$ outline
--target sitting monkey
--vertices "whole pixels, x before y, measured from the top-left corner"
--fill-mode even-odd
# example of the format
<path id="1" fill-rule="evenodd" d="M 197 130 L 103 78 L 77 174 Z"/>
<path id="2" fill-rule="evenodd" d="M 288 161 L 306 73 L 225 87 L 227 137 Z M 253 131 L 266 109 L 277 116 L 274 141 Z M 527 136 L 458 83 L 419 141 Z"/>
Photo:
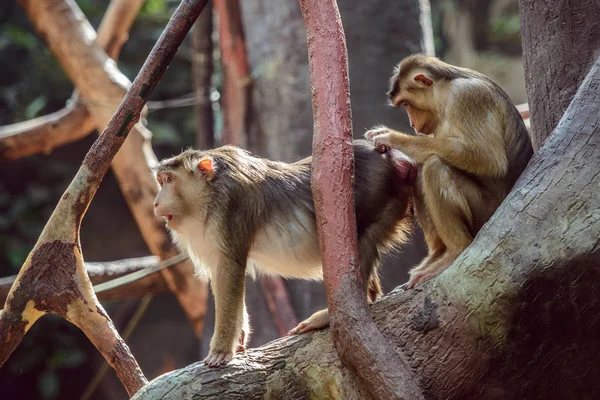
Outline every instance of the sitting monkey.
<path id="1" fill-rule="evenodd" d="M 419 176 L 415 193 L 415 212 L 429 249 L 427 257 L 411 271 L 407 287 L 411 288 L 437 275 L 447 268 L 470 243 L 506 197 L 533 154 L 531 141 L 520 114 L 506 93 L 486 76 L 469 69 L 456 67 L 429 56 L 413 55 L 404 59 L 393 73 L 389 95 L 390 104 L 395 107 L 402 106 L 407 111 L 411 125 L 418 135 L 402 133 L 382 126 L 368 131 L 365 136 L 379 146 L 388 146 L 401 150 L 419 165 Z"/>
<path id="2" fill-rule="evenodd" d="M 160 162 L 155 171 L 160 190 L 154 202 L 155 216 L 164 217 L 175 242 L 182 251 L 187 251 L 198 273 L 208 275 L 215 298 L 216 313 L 215 330 L 205 364 L 215 366 L 229 363 L 237 349 L 244 349 L 250 333 L 244 299 L 245 275 L 260 272 L 279 275 L 287 278 L 322 279 L 321 259 L 311 187 L 311 157 L 291 164 L 272 161 L 255 156 L 237 147 L 224 146 L 213 150 L 201 151 L 188 150 L 179 155 Z M 412 187 L 416 180 L 416 168 L 409 159 L 397 150 L 377 148 L 367 140 L 354 141 L 355 173 L 354 190 L 360 263 L 369 300 L 373 301 L 382 294 L 377 269 L 382 253 L 404 242 L 412 223 L 411 211 Z M 290 332 L 295 334 L 329 325 L 327 309 L 314 314 Z"/>

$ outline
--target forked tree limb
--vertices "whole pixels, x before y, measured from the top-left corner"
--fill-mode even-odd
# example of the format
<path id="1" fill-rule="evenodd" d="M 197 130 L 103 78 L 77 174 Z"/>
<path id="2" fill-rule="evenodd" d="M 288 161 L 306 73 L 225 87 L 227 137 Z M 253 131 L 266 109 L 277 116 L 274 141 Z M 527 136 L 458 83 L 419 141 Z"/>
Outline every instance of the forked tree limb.
<path id="1" fill-rule="evenodd" d="M 414 290 L 396 290 L 371 305 L 375 323 L 394 348 L 404 353 L 427 399 L 544 399 L 560 397 L 583 399 L 596 398 L 600 388 L 600 372 L 598 368 L 600 325 L 600 242 L 600 190 L 600 57 L 595 63 L 557 127 L 533 158 L 507 198 L 471 244 L 453 265 L 437 277 Z M 337 358 L 329 330 L 279 339 L 235 357 L 229 366 L 213 370 L 199 363 L 159 376 L 137 393 L 133 400 L 168 398 L 184 400 L 258 398 L 268 400 L 318 398 L 353 400 L 369 399 L 368 384 L 362 381 Z M 355 319 L 348 324 L 359 325 Z"/>
<path id="2" fill-rule="evenodd" d="M 30 327 L 38 318 L 47 313 L 55 313 L 77 325 L 98 349 L 113 368 L 131 396 L 147 382 L 137 363 L 95 296 L 86 272 L 80 247 L 79 234 L 82 219 L 115 155 L 138 120 L 145 103 L 155 87 L 196 19 L 206 4 L 207 0 L 183 1 L 174 13 L 119 107 L 86 156 L 79 170 L 57 205 L 37 242 L 20 271 L 16 281 L 9 294 L 4 311 L 0 317 L 0 366 L 4 363 Z M 44 13 L 58 8 L 58 13 L 72 13 L 65 3 L 50 0 L 40 1 L 21 0 L 22 4 L 30 15 Z M 52 51 L 56 53 L 64 51 L 61 44 L 48 40 Z M 79 60 L 65 67 L 70 76 Z M 39 23 L 36 28 L 48 34 Z M 88 79 L 100 76 L 92 72 Z M 79 23 L 85 24 L 85 19 L 80 16 Z"/>
<path id="3" fill-rule="evenodd" d="M 422 395 L 411 370 L 403 355 L 395 350 L 374 324 L 367 302 L 359 264 L 353 186 L 353 150 L 347 53 L 344 33 L 338 8 L 335 0 L 299 0 L 307 34 L 314 124 L 312 174 L 311 184 L 314 198 L 332 334 L 337 351 L 342 361 L 353 368 L 366 384 L 372 395 L 378 399 L 421 399 Z"/>
<path id="4" fill-rule="evenodd" d="M 0 159 L 12 160 L 40 153 L 50 153 L 53 149 L 81 139 L 93 131 L 96 126 L 92 117 L 85 104 L 75 93 L 71 100 L 64 109 L 35 119 L 0 127 Z M 112 0 L 105 14 L 98 30 L 97 42 L 113 60 L 117 59 L 121 49 L 128 37 L 128 33 L 141 7 L 143 0 Z"/>
<path id="5" fill-rule="evenodd" d="M 122 75 L 113 62 L 95 42 L 87 39 L 95 35 L 93 29 L 77 5 L 73 0 L 44 0 L 41 6 L 31 0 L 20 0 L 36 28 L 47 41 L 50 48 L 87 103 L 98 129 L 103 130 L 119 105 L 125 94 L 123 87 L 130 84 L 126 77 Z M 134 125 L 119 151 L 112 161 L 112 167 L 125 199 L 145 241 L 152 253 L 166 259 L 179 253 L 172 244 L 161 219 L 154 216 L 152 204 L 158 189 L 149 167 L 157 161 L 150 144 L 151 132 L 139 123 Z M 194 277 L 188 264 L 184 263 L 161 271 L 161 274 L 178 300 L 197 335 L 201 334 L 205 315 L 208 292 L 207 285 Z M 71 38 L 67 42 L 64 37 Z"/>

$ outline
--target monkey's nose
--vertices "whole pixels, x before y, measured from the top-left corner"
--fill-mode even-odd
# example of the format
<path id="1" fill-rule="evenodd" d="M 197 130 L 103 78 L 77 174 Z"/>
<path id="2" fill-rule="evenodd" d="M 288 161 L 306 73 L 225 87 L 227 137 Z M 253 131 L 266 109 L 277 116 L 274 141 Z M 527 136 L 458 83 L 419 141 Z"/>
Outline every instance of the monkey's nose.
<path id="1" fill-rule="evenodd" d="M 159 203 L 157 202 L 154 203 L 154 208 L 158 207 Z"/>

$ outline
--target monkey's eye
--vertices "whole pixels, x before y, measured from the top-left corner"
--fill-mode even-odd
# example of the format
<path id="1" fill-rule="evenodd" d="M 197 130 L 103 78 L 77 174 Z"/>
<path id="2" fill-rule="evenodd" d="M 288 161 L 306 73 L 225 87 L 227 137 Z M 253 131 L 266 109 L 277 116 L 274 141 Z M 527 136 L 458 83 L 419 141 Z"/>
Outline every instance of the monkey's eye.
<path id="1" fill-rule="evenodd" d="M 168 175 L 165 180 L 167 184 L 171 184 L 173 181 L 173 177 L 169 175 Z"/>
<path id="2" fill-rule="evenodd" d="M 162 179 L 158 176 L 156 178 L 158 183 L 161 188 L 163 185 Z"/>
<path id="3" fill-rule="evenodd" d="M 405 107 L 409 106 L 409 103 L 406 101 L 402 101 L 399 105 L 403 107 Z"/>

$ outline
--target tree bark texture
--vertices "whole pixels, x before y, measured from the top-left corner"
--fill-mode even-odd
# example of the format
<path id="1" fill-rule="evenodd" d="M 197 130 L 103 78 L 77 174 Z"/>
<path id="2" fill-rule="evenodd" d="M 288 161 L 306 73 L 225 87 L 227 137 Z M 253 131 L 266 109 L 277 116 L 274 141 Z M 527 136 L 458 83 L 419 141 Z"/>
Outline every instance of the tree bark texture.
<path id="1" fill-rule="evenodd" d="M 427 399 L 595 399 L 600 391 L 600 341 L 600 304 L 597 294 L 600 289 L 600 150 L 600 63 L 598 59 L 552 135 L 534 157 L 506 200 L 470 246 L 449 269 L 433 280 L 414 290 L 396 290 L 371 306 L 375 323 L 396 349 L 404 352 Z M 365 386 L 337 359 L 328 330 L 279 340 L 260 348 L 247 351 L 225 368 L 213 371 L 198 363 L 159 377 L 141 390 L 133 399 L 200 399 L 218 395 L 220 399 L 248 398 L 267 399 L 341 398 L 350 400 L 370 398 Z"/>
<path id="2" fill-rule="evenodd" d="M 120 72 L 96 42 L 86 39 L 95 35 L 93 29 L 77 5 L 73 0 L 46 0 L 43 7 L 30 0 L 20 0 L 38 31 L 46 40 L 50 49 L 59 61 L 89 107 L 98 129 L 103 130 L 120 104 L 130 83 Z M 141 123 L 134 124 L 139 116 L 127 115 L 119 115 L 126 124 L 119 134 L 120 150 L 112 161 L 113 170 L 119 182 L 120 187 L 143 237 L 151 252 L 165 259 L 178 253 L 165 230 L 164 221 L 154 216 L 152 204 L 157 192 L 157 185 L 148 167 L 157 161 L 150 144 L 151 133 Z M 161 273 L 171 290 L 177 298 L 198 336 L 202 330 L 208 286 L 192 276 L 190 265 L 181 264 L 172 268 L 164 269 Z M 147 92 L 147 83 L 143 83 L 143 90 L 137 98 L 138 104 L 147 101 L 151 93 Z M 154 76 L 163 72 L 167 65 L 153 72 Z M 63 40 L 67 36 L 71 40 Z"/>
<path id="3" fill-rule="evenodd" d="M 534 150 L 538 149 L 557 124 L 569 104 L 581 82 L 599 54 L 600 46 L 600 2 L 596 1 L 579 0 L 547 2 L 532 0 L 520 0 L 521 28 L 527 94 L 531 113 L 531 128 Z"/>

